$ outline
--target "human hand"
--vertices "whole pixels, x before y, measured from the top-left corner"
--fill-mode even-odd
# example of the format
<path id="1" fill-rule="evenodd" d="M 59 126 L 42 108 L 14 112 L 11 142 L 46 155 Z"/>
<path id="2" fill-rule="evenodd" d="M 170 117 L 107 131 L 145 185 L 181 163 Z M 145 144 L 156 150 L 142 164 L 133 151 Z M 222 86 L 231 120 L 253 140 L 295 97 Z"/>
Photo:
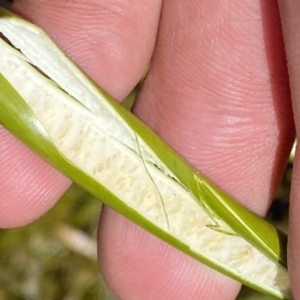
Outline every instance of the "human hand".
<path id="1" fill-rule="evenodd" d="M 187 0 L 164 1 L 160 20 L 161 1 L 70 1 L 49 1 L 19 0 L 14 3 L 15 11 L 45 29 L 76 62 L 105 89 L 118 99 L 123 99 L 138 81 L 153 53 L 152 67 L 137 101 L 135 113 L 172 146 L 205 174 L 246 205 L 260 214 L 265 213 L 279 181 L 294 135 L 288 80 L 278 9 L 273 1 L 216 2 Z M 122 299 L 212 299 L 233 300 L 237 294 L 240 286 L 234 281 L 204 266 L 162 242 L 110 210 L 106 208 L 101 219 L 99 234 L 99 254 L 102 270 L 115 294 Z M 0 227 L 10 227 L 26 224 L 46 212 L 69 186 L 69 181 L 39 159 L 1 128 L 1 170 L 3 179 L 0 184 Z M 294 47 L 289 35 L 291 28 L 287 26 L 287 54 L 292 70 L 297 64 L 293 65 Z M 297 256 L 292 250 L 292 270 L 295 298 L 300 297 L 296 284 L 297 272 Z M 297 218 L 292 212 L 291 234 L 296 236 Z M 291 78 L 293 95 L 297 96 L 295 77 Z M 297 187 L 295 186 L 292 200 L 297 198 Z M 155 49 L 153 54 L 157 28 L 159 28 Z M 297 202 L 293 201 L 294 211 L 297 212 Z M 297 238 L 290 244 L 297 247 Z M 283 22 L 289 18 L 289 9 Z M 297 69 L 290 75 L 297 75 Z"/>

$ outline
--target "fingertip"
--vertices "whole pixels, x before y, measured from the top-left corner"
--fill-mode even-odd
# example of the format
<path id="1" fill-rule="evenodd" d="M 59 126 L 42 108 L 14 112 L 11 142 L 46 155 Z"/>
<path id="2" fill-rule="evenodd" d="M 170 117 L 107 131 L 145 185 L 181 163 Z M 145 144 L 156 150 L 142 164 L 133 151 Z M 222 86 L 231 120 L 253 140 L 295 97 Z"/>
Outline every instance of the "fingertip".
<path id="1" fill-rule="evenodd" d="M 117 296 L 124 300 L 129 299 L 162 299 L 179 300 L 184 299 L 188 300 L 201 299 L 219 300 L 221 296 L 223 300 L 231 300 L 235 298 L 241 285 L 231 279 L 220 274 L 177 250 L 144 230 L 108 208 L 105 208 L 100 220 L 99 231 L 99 247 L 98 252 L 100 267 L 110 287 L 115 294 Z"/>
<path id="2" fill-rule="evenodd" d="M 35 220 L 48 211 L 62 195 L 70 185 L 70 181 L 37 156 L 2 127 L 0 127 L 0 147 L 1 151 L 0 158 L 0 179 L 0 228 L 9 228 L 23 226 Z"/>
<path id="3" fill-rule="evenodd" d="M 76 1 L 46 0 L 38 4 L 35 0 L 15 0 L 12 9 L 44 29 L 77 64 L 105 90 L 117 99 L 122 100 L 134 87 L 141 77 L 151 57 L 155 41 L 159 17 L 161 0 L 143 2 L 138 0 L 130 1 Z"/>

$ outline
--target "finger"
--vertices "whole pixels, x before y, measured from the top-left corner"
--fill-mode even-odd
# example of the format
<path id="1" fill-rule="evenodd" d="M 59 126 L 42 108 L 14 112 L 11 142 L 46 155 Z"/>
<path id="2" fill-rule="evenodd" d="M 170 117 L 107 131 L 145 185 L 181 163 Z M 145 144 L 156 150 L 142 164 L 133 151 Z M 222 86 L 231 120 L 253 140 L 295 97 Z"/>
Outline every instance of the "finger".
<path id="1" fill-rule="evenodd" d="M 0 228 L 17 227 L 33 221 L 53 206 L 56 200 L 60 198 L 64 192 L 70 185 L 70 181 L 48 165 L 38 157 L 2 127 L 0 126 L 0 183 Z"/>
<path id="2" fill-rule="evenodd" d="M 185 300 L 204 299 L 208 300 L 217 299 L 219 300 L 234 299 L 237 293 L 237 289 L 227 287 L 228 279 L 224 276 L 216 276 L 217 273 L 186 255 L 185 255 L 129 221 L 112 210 L 106 208 L 101 216 L 99 229 L 101 234 L 98 255 L 100 258 L 100 267 L 113 292 L 118 298 L 123 300 L 134 299 L 155 299 L 176 300 L 187 299 Z"/>
<path id="3" fill-rule="evenodd" d="M 287 61 L 290 79 L 290 84 L 296 130 L 298 141 L 300 136 L 300 90 L 299 86 L 300 82 L 300 59 L 299 55 L 300 39 L 300 21 L 299 17 L 300 3 L 296 1 L 279 1 L 286 51 Z M 300 180 L 300 160 L 299 146 L 296 151 L 291 191 L 290 204 L 289 238 L 289 245 L 288 249 L 289 257 L 289 268 L 291 276 L 291 282 L 294 299 L 300 299 L 300 288 L 299 284 L 300 274 L 300 259 L 299 255 L 300 241 L 300 234 L 299 230 L 300 224 L 299 216 L 300 208 L 300 204 L 299 200 L 300 196 L 300 188 L 299 184 Z"/>
<path id="4" fill-rule="evenodd" d="M 122 99 L 138 81 L 151 56 L 156 34 L 156 26 L 159 17 L 160 1 L 153 1 L 141 2 L 137 0 L 119 1 L 85 1 L 83 5 L 81 1 L 44 1 L 40 2 L 20 0 L 14 2 L 13 10 L 42 27 L 57 41 L 59 45 L 101 85 L 117 98 Z M 65 178 L 32 154 L 27 148 L 21 145 L 1 128 L 1 146 L 0 163 L 1 167 L 0 196 L 0 227 L 11 227 L 23 225 L 45 213 L 57 200 L 71 183 Z"/>
<path id="5" fill-rule="evenodd" d="M 183 0 L 175 1 L 165 0 L 159 30 L 158 38 L 151 69 L 137 103 L 135 112 L 161 136 L 200 170 L 246 205 L 261 214 L 265 213 L 281 175 L 293 139 L 294 133 L 289 96 L 289 90 L 278 10 L 273 1 L 225 1 L 213 2 L 209 1 Z M 108 223 L 102 223 L 102 247 L 99 253 L 104 270 L 110 283 L 117 295 L 127 295 L 121 299 L 220 299 L 219 291 L 223 290 L 222 299 L 234 299 L 239 287 L 235 282 L 211 271 L 196 262 L 192 262 L 182 254 L 164 245 L 159 241 L 147 235 L 135 226 L 126 222 L 119 216 L 106 211 Z M 166 256 L 160 257 L 163 247 L 167 252 Z M 116 280 L 111 270 L 120 275 Z"/>
<path id="6" fill-rule="evenodd" d="M 60 47 L 109 93 L 118 99 L 122 99 L 131 91 L 142 75 L 151 57 L 156 35 L 160 9 L 160 0 L 148 1 L 128 0 L 90 1 L 72 0 L 68 1 L 52 0 L 44 0 L 39 4 L 34 0 L 16 0 L 13 7 L 20 15 L 24 15 L 36 24 L 46 30 L 49 35 L 55 39 Z"/>

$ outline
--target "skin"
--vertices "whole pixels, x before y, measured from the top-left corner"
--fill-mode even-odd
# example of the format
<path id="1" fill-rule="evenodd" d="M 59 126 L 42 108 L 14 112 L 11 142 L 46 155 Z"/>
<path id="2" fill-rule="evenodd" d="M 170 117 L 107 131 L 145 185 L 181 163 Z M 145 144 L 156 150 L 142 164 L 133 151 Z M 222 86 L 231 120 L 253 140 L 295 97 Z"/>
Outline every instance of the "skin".
<path id="1" fill-rule="evenodd" d="M 273 0 L 218 1 L 198 0 L 166 0 L 162 3 L 158 0 L 88 0 L 43 0 L 16 0 L 12 8 L 17 13 L 42 27 L 85 71 L 118 100 L 122 100 L 138 81 L 151 58 L 152 67 L 137 100 L 134 112 L 180 153 L 200 170 L 252 210 L 263 215 L 268 208 L 282 174 L 295 133 L 299 131 L 300 109 L 300 64 L 298 52 L 300 41 L 300 4 L 296 1 L 279 1 L 280 10 Z M 234 300 L 240 288 L 238 283 L 210 269 L 167 245 L 109 209 L 105 207 L 99 226 L 99 260 L 102 270 L 111 289 L 121 300 L 182 299 L 195 299 L 220 300 Z M 10 228 L 28 224 L 48 211 L 70 185 L 70 181 L 37 157 L 0 126 L 0 228 Z M 300 176 L 299 155 L 297 151 L 292 185 L 290 222 L 289 261 L 292 287 L 295 300 L 300 298 L 300 259 L 297 252 L 300 246 L 299 222 L 300 202 Z"/>

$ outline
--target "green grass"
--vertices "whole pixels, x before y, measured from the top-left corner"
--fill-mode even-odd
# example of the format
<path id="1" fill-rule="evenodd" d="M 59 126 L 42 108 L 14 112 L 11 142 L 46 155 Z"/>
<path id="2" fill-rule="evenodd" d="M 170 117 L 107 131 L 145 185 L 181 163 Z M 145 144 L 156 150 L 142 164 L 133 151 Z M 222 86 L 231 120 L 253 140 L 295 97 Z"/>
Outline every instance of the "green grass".
<path id="1" fill-rule="evenodd" d="M 65 299 L 69 300 L 94 299 L 111 299 L 99 270 L 96 257 L 96 234 L 101 206 L 100 201 L 83 192 L 79 187 L 73 186 L 50 212 L 35 222 L 22 228 L 5 230 L 0 230 L 0 299 L 5 300 L 28 300 L 43 299 L 50 300 Z"/>

